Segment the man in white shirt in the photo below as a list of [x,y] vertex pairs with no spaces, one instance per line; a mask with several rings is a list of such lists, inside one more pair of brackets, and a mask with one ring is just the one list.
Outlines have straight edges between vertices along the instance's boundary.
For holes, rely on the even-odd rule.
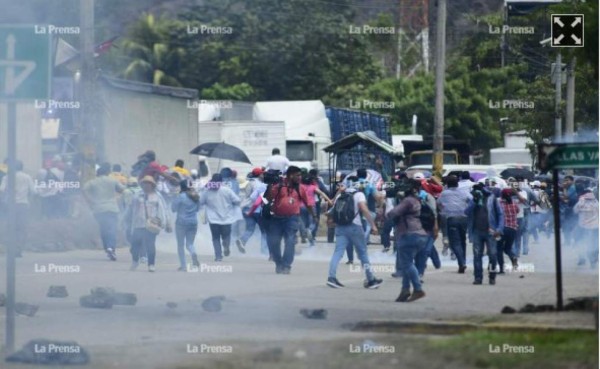
[[[14,218],[15,216],[17,256],[21,256],[21,251],[24,244],[25,244],[28,232],[29,206],[29,199],[36,191],[33,179],[23,171],[23,163],[20,161],[16,161],[15,186],[15,200],[16,204]],[[4,176],[0,185],[0,191],[5,199],[7,193],[8,177]]]
[[277,170],[281,172],[281,173],[285,173],[290,163],[289,159],[281,154],[279,148],[274,148],[272,151],[272,156],[267,159],[266,166],[266,170]]

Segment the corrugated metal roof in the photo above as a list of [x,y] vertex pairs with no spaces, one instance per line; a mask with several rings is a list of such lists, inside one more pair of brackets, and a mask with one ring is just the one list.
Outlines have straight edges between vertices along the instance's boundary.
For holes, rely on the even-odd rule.
[[323,150],[327,152],[338,152],[344,150],[349,150],[361,143],[366,143],[389,154],[396,155],[402,154],[396,150],[393,146],[378,138],[373,132],[366,131],[364,132],[357,132],[347,136],[339,140],[324,148]]
[[196,100],[198,97],[198,90],[192,89],[166,86],[156,85],[152,84],[115,78],[102,75],[99,79],[112,87],[125,90],[144,93],[174,97],[179,98]]

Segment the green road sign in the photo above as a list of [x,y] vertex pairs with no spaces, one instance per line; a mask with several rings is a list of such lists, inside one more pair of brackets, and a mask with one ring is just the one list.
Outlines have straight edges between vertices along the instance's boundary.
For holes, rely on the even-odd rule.
[[539,168],[543,171],[557,169],[598,168],[599,154],[599,143],[583,143],[581,144],[543,144],[538,146],[538,158]]
[[50,36],[43,26],[25,25],[0,25],[0,100],[7,101],[44,99],[50,99],[51,64],[50,59]]

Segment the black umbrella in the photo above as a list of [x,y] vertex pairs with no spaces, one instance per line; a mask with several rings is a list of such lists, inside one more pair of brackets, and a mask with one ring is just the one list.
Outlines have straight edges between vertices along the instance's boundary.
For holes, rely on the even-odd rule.
[[511,168],[503,170],[500,174],[500,175],[503,179],[507,179],[511,177],[515,178],[520,176],[529,181],[533,181],[535,176],[534,173],[526,169],[520,168]]
[[223,142],[209,142],[200,145],[195,148],[190,152],[191,154],[200,155],[208,157],[221,159],[252,164],[246,154],[240,149],[234,146],[227,144]]

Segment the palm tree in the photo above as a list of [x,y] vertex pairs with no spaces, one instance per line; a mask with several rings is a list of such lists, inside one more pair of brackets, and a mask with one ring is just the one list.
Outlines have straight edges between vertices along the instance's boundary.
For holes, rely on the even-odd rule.
[[180,67],[180,63],[185,55],[184,49],[180,47],[171,47],[167,42],[167,33],[168,21],[161,19],[156,20],[152,14],[144,13],[141,17],[130,29],[130,35],[123,43],[123,49],[125,53],[131,60],[125,69],[122,74],[124,78],[144,82],[151,83],[157,85],[182,86],[177,77]]

